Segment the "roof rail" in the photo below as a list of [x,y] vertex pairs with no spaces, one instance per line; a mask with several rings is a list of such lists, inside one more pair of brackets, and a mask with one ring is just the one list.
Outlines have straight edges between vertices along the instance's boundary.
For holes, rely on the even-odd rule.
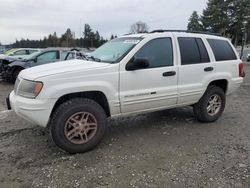
[[212,33],[204,31],[195,31],[181,30],[163,30],[159,29],[161,30],[154,30],[149,33],[156,33],[171,32],[181,32],[190,33],[199,34],[203,34],[212,35],[221,36],[221,34],[217,33]]

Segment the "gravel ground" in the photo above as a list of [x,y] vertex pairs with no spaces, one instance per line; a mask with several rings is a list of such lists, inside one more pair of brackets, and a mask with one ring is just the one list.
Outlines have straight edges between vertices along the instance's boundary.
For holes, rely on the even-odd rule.
[[[96,149],[84,154],[70,155],[58,150],[51,140],[47,130],[30,124],[19,118],[12,112],[0,113],[0,188],[11,187],[48,187],[53,188],[60,187],[137,187],[141,188],[154,187],[219,187],[223,188],[238,187],[250,188],[250,125],[249,121],[250,105],[250,78],[247,76],[243,85],[235,94],[229,96],[224,114],[217,122],[210,124],[203,124],[194,120],[192,109],[188,107],[111,120],[109,128],[104,139]],[[5,110],[4,99],[14,85],[0,83],[0,111]],[[246,65],[246,73],[250,75],[250,66]]]

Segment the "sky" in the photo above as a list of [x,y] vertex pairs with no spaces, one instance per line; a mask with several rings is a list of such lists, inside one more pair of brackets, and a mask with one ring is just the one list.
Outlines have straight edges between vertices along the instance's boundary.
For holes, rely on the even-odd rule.
[[118,35],[118,36],[129,33],[131,25],[137,21],[142,21],[148,24],[150,30],[161,29],[178,29],[176,30],[186,29],[189,17],[195,9],[200,14],[206,6],[207,0],[0,0],[0,43],[5,44],[13,43],[16,39],[20,40],[22,38],[37,39],[41,39],[56,31],[58,36],[66,32],[66,28],[70,28],[74,32],[76,37],[80,37],[80,34],[83,32],[84,24],[88,23],[94,31],[98,30],[101,36],[105,38],[110,38],[111,34]]

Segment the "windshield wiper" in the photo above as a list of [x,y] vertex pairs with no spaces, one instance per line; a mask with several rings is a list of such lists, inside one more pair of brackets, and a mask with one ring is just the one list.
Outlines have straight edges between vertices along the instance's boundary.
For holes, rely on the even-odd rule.
[[87,56],[87,59],[90,59],[97,62],[101,62],[102,60],[93,56]]

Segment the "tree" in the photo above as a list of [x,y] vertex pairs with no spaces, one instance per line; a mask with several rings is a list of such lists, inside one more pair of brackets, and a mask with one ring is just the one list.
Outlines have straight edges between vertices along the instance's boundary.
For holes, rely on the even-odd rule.
[[98,31],[96,31],[94,35],[94,45],[92,46],[99,46],[100,44],[100,35]]
[[93,44],[94,42],[95,35],[91,28],[89,24],[85,24],[84,29],[83,36],[84,34],[84,47],[92,47],[95,45]]
[[62,35],[61,40],[61,46],[64,47],[74,47],[75,45],[74,35],[73,34],[69,28],[68,28],[64,34]]
[[194,11],[191,16],[190,15],[189,22],[187,28],[187,30],[192,31],[201,31],[203,30],[201,20],[200,22],[200,18],[197,12],[198,11]]
[[[250,0],[208,0],[207,7],[203,11],[203,13],[200,19],[202,23],[203,27],[203,30],[214,33],[220,33],[221,35],[232,39],[232,42],[236,45],[237,45],[242,42],[243,34],[243,29],[241,28],[246,28],[246,32],[250,34],[249,28],[250,24]],[[190,18],[194,17],[194,12]],[[247,23],[245,27],[243,22]],[[250,37],[248,37],[248,41],[250,42]]]
[[227,16],[227,1],[223,0],[208,0],[207,7],[203,12],[203,16],[201,18],[203,25],[205,30],[214,33],[219,33],[225,36],[226,34],[226,29],[228,25],[229,21],[228,17]]
[[72,32],[70,28],[67,29],[65,33],[60,36],[62,37],[57,37],[57,35],[55,31],[54,33],[47,36],[46,35],[43,39],[37,40],[32,40],[26,39],[16,40],[16,42],[11,46],[16,48],[29,47],[39,48],[52,47],[98,47],[106,42],[107,42],[99,33],[98,31],[94,32],[92,30],[89,24],[85,24],[84,37],[83,39],[83,37],[76,39],[75,36],[74,32]]
[[149,31],[149,27],[148,26],[145,22],[139,21],[137,22],[132,25],[131,26],[130,33],[134,33],[132,34],[139,33],[147,33]]
[[243,30],[242,30],[244,27],[243,23],[245,22],[248,23],[246,26],[247,29],[249,27],[250,19],[250,0],[228,0],[228,10],[229,26],[228,31],[229,29],[230,36],[233,40],[234,44],[236,45],[240,42],[242,42]]

